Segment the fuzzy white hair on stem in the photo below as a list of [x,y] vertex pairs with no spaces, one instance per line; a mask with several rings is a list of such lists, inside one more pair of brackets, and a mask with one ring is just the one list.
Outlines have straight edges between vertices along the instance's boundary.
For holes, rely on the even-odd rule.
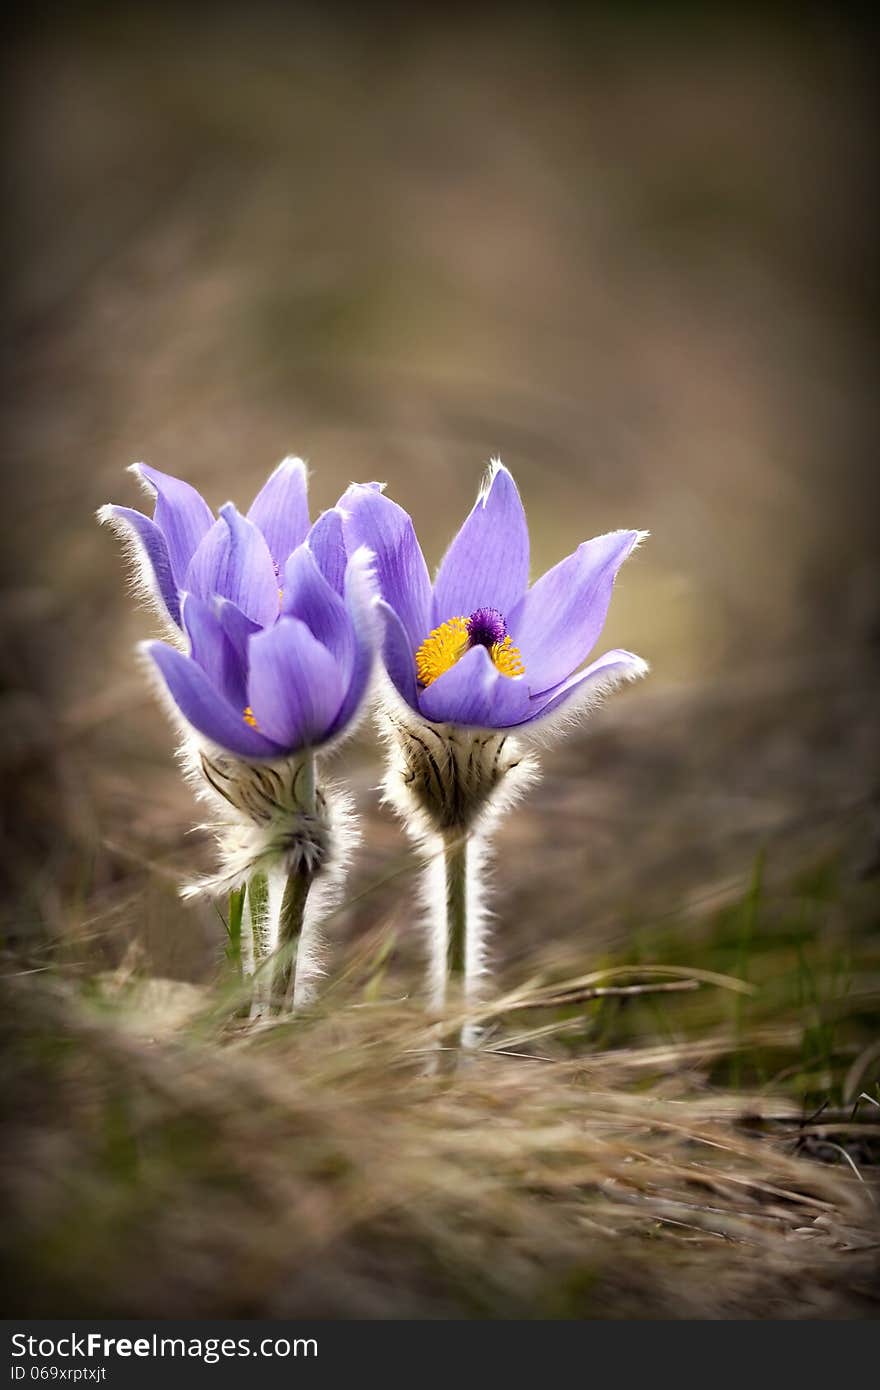
[[[378,712],[379,730],[388,750],[387,770],[383,786],[384,799],[394,808],[425,861],[421,892],[428,943],[428,993],[431,1009],[438,1013],[449,1007],[464,1008],[480,1001],[489,977],[488,930],[491,917],[487,904],[489,846],[495,824],[537,778],[537,761],[507,732],[430,723],[415,715],[385,683]],[[460,1036],[461,1047],[472,1048],[478,1041],[476,1029],[466,1023]]]
[[[460,853],[464,883],[464,952],[463,971],[460,981],[450,980],[450,934],[454,929],[450,909],[450,842],[437,834],[422,844],[427,857],[422,882],[422,898],[428,934],[428,991],[430,1007],[438,1016],[447,1007],[470,1008],[484,999],[490,976],[489,930],[493,917],[488,906],[491,854],[491,837],[484,831],[463,835],[458,842],[452,841],[453,851]],[[479,1028],[467,1021],[462,1028],[461,1043],[466,1050],[475,1047],[479,1040]],[[450,997],[450,985],[458,991],[459,998]]]

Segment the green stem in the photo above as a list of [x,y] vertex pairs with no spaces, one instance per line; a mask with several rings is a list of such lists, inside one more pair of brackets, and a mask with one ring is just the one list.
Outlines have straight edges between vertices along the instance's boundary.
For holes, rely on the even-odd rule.
[[295,795],[302,809],[311,814],[315,814],[316,804],[316,777],[315,760],[313,752],[307,750],[303,755],[303,759],[298,773],[295,788]]
[[[460,1009],[466,1001],[467,985],[467,869],[468,844],[466,836],[459,834],[446,840],[444,852],[446,899],[446,949],[444,1002],[454,1009]],[[463,1046],[463,1035],[448,1038],[453,1047]],[[454,1052],[448,1055],[448,1061],[454,1066]]]
[[467,871],[467,841],[463,837],[447,842],[445,853],[447,931],[447,980],[452,992],[463,993],[466,973],[466,944],[467,922],[466,899]]
[[245,889],[241,888],[230,891],[229,900],[227,927],[228,940],[226,950],[226,956],[236,973],[240,975],[242,971],[242,925],[244,912],[245,894]]
[[305,871],[290,873],[285,886],[280,915],[275,964],[272,985],[272,999],[274,1007],[280,1012],[288,1012],[292,1009],[296,978],[296,968],[297,946],[301,937],[307,901],[314,875]]
[[266,872],[260,871],[252,875],[244,891],[246,915],[250,949],[249,959],[243,956],[243,964],[250,981],[251,995],[251,1018],[255,1019],[262,1016],[266,1002],[266,974],[262,968],[265,958],[265,934],[269,903],[269,887]]
[[264,942],[264,932],[268,909],[269,892],[267,875],[262,870],[253,875],[247,885],[247,905],[252,941],[252,960],[254,973],[258,970],[265,955]]
[[[308,896],[314,879],[314,872],[302,866],[292,871],[287,879],[280,909],[271,992],[273,1006],[281,1013],[291,1012],[296,986],[297,949],[302,933]],[[316,783],[314,754],[307,752],[297,775],[296,796],[302,811],[314,816],[316,809]]]

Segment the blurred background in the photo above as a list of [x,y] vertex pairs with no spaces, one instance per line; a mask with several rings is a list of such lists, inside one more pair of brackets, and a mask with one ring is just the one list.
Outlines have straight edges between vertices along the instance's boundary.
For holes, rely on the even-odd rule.
[[[150,1167],[137,1166],[136,1115],[158,1085],[163,1053],[131,1053],[66,1015],[51,990],[114,980],[172,980],[184,1001],[222,977],[225,925],[216,904],[180,902],[180,882],[212,864],[212,846],[174,762],[172,733],[136,666],[134,644],[153,633],[153,617],[132,602],[117,542],[93,520],[100,503],[141,504],[127,465],[140,459],[244,507],[285,453],[309,460],[313,517],[355,479],[381,478],[413,516],[432,569],[474,499],[486,461],[497,454],[514,470],[530,518],[534,577],[590,536],[615,527],[649,528],[652,537],[620,576],[602,643],[646,656],[653,672],[543,758],[544,780],[497,835],[494,954],[501,976],[517,982],[536,969],[663,961],[749,975],[764,991],[748,1013],[713,994],[586,1017],[587,1050],[658,1045],[664,1094],[672,1064],[713,1036],[716,1060],[686,1084],[783,1087],[798,1107],[878,1102],[878,643],[876,297],[877,204],[867,28],[835,11],[669,6],[436,8],[427,12],[257,4],[172,8],[75,5],[7,29],[5,50],[7,327],[2,685],[2,940],[16,974],[50,990],[2,1014],[19,1067],[13,1099],[21,1130],[2,1184],[17,1203],[24,1308],[41,1311],[375,1311],[536,1308],[533,1283],[513,1264],[514,1234],[492,1259],[472,1260],[466,1238],[440,1258],[435,1235],[473,1222],[448,1211],[430,1232],[425,1290],[451,1268],[445,1304],[411,1282],[407,1260],[389,1286],[375,1230],[349,1285],[296,1244],[306,1230],[326,1252],[338,1214],[317,1178],[285,1197],[294,1171],[274,1130],[259,1151],[278,1160],[261,1198],[274,1213],[248,1263],[253,1223],[189,1196],[191,1131]],[[365,832],[346,908],[329,923],[333,959],[393,931],[393,969],[407,990],[420,979],[421,946],[404,835],[377,797],[380,757],[368,726],[334,764],[356,794]],[[187,1094],[178,1052],[168,1062],[180,1094],[199,1098],[215,1065],[217,1133],[234,1121],[225,1053],[196,1063]],[[699,1271],[664,1306],[729,1314],[728,1289]],[[590,1312],[621,1316],[637,1266],[613,1244],[612,1271]],[[298,1073],[319,1091],[304,1134],[349,1122],[307,1057]],[[428,1152],[402,1108],[387,1122],[392,1154]],[[862,1142],[815,1156],[863,1169],[878,1156]],[[359,1162],[386,1130],[350,1122]],[[462,1122],[489,1136],[495,1089]],[[539,1307],[582,1312],[584,1281]],[[548,1229],[535,1227],[535,1279],[550,1270]],[[377,1148],[373,1168],[382,1193],[402,1169]],[[815,1308],[850,1309],[853,1296],[817,1287]],[[469,1305],[469,1278],[507,1281]],[[521,1145],[542,1130],[522,1096]],[[649,1274],[633,1297],[664,1300],[664,1285]],[[386,1101],[385,1073],[354,1080]],[[572,1225],[552,1237],[567,1262]],[[746,1314],[772,1308],[761,1286]],[[115,1235],[130,1202],[131,1240]]]

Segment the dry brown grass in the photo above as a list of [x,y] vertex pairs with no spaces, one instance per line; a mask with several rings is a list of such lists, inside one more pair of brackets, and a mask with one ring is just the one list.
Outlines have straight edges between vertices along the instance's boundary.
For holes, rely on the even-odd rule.
[[448,1075],[429,1074],[437,1034],[414,1002],[370,1001],[376,976],[356,970],[310,1017],[252,1032],[230,1018],[231,995],[130,982],[79,997],[62,981],[37,974],[7,980],[3,1016],[13,1126],[5,1141],[2,1184],[14,1214],[4,1233],[19,1273],[10,1311],[40,1315],[409,1317],[839,1317],[868,1315],[875,1304],[880,1234],[875,1195],[854,1163],[822,1164],[803,1152],[807,1140],[878,1142],[880,1123],[861,1113],[805,1123],[796,1103],[772,1094],[740,1094],[708,1085],[708,1066],[729,1038],[569,1055],[557,1039],[572,1027],[535,987],[516,991],[494,1006],[489,1048]]

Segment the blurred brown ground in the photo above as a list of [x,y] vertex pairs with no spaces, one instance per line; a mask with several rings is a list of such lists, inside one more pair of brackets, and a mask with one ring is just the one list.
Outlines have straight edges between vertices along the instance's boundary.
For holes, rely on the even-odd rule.
[[[758,847],[770,846],[770,867],[847,839],[854,873],[872,865],[871,797],[876,796],[876,464],[869,450],[876,422],[868,284],[876,221],[866,70],[856,31],[804,16],[796,23],[625,8],[602,19],[504,14],[379,22],[253,7],[175,19],[126,5],[19,31],[7,53],[12,351],[6,376],[8,585],[3,601],[4,916],[17,944],[68,943],[70,957],[115,964],[133,941],[145,968],[187,980],[209,976],[223,944],[215,910],[177,905],[175,884],[211,847],[187,835],[194,808],[174,769],[171,736],[132,659],[152,620],[130,602],[115,541],[92,522],[103,501],[138,502],[125,466],[137,458],[192,480],[213,503],[246,502],[285,452],[310,459],[314,514],[355,478],[381,477],[413,515],[432,565],[472,500],[486,459],[498,453],[516,473],[531,521],[535,575],[591,534],[621,526],[649,527],[653,537],[620,579],[603,645],[626,645],[650,659],[654,673],[546,759],[543,785],[498,837],[498,954],[510,963],[539,939],[583,938],[585,957],[654,918],[740,890]],[[405,851],[397,826],[375,804],[378,758],[367,730],[336,765],[355,784],[367,829],[353,888],[379,880]],[[337,930],[358,930],[387,916],[407,927],[410,896],[397,888],[365,897]]]

